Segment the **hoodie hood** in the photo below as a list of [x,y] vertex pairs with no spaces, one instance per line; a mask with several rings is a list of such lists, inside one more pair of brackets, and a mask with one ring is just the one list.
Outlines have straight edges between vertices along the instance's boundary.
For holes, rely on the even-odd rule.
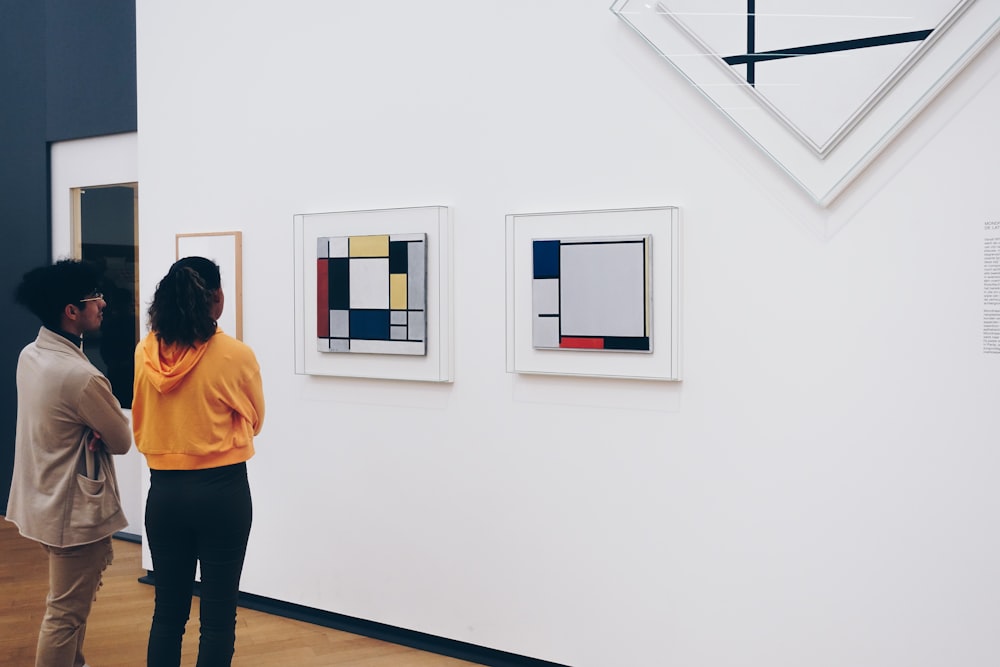
[[178,344],[167,344],[161,341],[154,335],[149,335],[144,340],[142,346],[142,362],[148,374],[149,379],[155,389],[162,394],[168,393],[180,385],[187,376],[195,367],[204,354],[208,346],[208,342],[197,343],[193,346],[185,346]]

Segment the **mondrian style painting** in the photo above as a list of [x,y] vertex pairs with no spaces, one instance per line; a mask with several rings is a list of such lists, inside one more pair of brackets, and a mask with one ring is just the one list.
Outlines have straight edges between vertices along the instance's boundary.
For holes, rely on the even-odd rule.
[[532,240],[532,342],[535,349],[651,352],[651,236],[633,236]]
[[317,241],[317,335],[319,351],[325,352],[426,355],[426,332],[427,236],[424,232],[403,234],[321,237]]

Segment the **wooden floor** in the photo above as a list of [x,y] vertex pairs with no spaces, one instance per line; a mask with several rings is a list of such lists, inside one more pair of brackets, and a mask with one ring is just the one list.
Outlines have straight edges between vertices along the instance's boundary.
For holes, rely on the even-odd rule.
[[[472,663],[259,612],[240,608],[237,614],[237,638],[233,667],[470,667]],[[153,607],[153,588],[136,580],[146,572],[142,569],[140,545],[115,539],[115,562],[104,574],[104,583],[90,617],[85,647],[87,662],[95,667],[139,667],[145,664],[146,641]],[[13,524],[0,518],[0,664],[4,667],[32,667],[39,624],[44,611],[47,588],[47,562],[41,548],[34,542],[21,537]],[[198,600],[196,596],[185,636],[182,667],[194,666],[196,658],[198,631]]]

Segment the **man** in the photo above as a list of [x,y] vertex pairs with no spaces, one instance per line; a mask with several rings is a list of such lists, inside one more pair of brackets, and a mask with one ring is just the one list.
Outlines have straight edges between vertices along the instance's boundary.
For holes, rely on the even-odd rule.
[[16,372],[17,404],[14,468],[6,518],[17,525],[22,535],[40,543],[46,553],[49,566],[49,592],[38,640],[35,667],[86,667],[82,649],[88,616],[105,568],[112,562],[111,535],[128,525],[120,506],[115,470],[110,454],[125,454],[131,446],[130,426],[107,380],[82,352],[83,336],[100,328],[106,303],[98,289],[101,275],[94,265],[76,260],[64,260],[26,272],[15,292],[15,300],[39,317],[43,324],[36,339],[21,351]]

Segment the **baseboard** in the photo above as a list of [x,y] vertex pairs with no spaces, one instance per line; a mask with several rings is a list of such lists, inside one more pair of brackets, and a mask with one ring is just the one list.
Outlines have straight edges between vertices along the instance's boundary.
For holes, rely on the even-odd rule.
[[113,538],[132,543],[140,544],[142,543],[142,539],[141,535],[125,532],[118,532],[113,534]]
[[[240,592],[238,604],[242,607],[397,644],[490,667],[569,667],[557,663],[531,658],[468,643],[439,637],[406,629],[251,594]],[[141,583],[153,585],[155,573],[149,570],[147,575],[138,579]],[[195,582],[195,595],[199,594],[199,583]]]

